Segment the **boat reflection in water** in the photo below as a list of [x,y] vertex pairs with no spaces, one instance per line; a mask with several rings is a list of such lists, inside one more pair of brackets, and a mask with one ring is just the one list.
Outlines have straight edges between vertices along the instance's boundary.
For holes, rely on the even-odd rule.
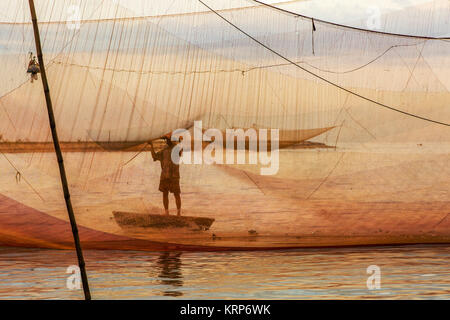
[[182,266],[181,258],[182,252],[162,252],[158,258],[156,262],[156,268],[159,272],[158,277],[158,281],[163,287],[168,288],[161,293],[165,296],[176,297],[182,296],[184,294],[177,289],[183,287],[183,278],[181,270],[181,264]]

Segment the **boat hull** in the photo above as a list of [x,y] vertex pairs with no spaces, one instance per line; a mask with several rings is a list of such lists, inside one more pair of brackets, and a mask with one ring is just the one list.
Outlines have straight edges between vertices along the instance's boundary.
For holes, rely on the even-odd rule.
[[113,212],[115,220],[120,227],[126,230],[133,229],[140,229],[144,230],[149,229],[153,229],[186,228],[190,230],[194,230],[205,231],[209,229],[214,221],[214,219],[202,217],[165,215],[159,214],[134,213],[132,212],[118,212]]

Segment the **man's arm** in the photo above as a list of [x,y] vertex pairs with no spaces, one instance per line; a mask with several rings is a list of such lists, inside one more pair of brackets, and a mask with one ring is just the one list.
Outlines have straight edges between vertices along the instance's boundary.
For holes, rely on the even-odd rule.
[[150,144],[150,148],[153,160],[155,161],[159,160],[158,154],[154,151],[153,142],[151,141],[148,143]]

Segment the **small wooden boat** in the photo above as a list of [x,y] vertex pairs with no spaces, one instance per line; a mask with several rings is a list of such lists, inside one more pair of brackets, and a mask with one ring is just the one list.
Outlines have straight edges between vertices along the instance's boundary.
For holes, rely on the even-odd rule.
[[215,219],[203,217],[186,216],[182,216],[155,214],[124,212],[114,211],[113,213],[115,220],[120,227],[125,229],[136,228],[153,228],[157,229],[170,228],[187,228],[195,230],[201,230],[205,231],[210,228]]

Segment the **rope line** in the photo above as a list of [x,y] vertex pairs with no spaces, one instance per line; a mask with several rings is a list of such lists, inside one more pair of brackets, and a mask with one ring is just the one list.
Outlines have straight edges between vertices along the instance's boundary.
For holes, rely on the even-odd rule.
[[401,110],[379,102],[370,98],[364,96],[346,88],[327,79],[301,66],[268,46],[263,43],[240,28],[224,17],[216,11],[207,5],[201,0],[197,0],[207,8],[213,12],[219,17],[236,29],[269,51],[286,61],[300,69],[317,78],[333,86],[362,99],[373,103],[380,106],[405,115],[433,123],[445,126],[450,126],[450,123],[441,122],[439,121],[427,118],[411,113]]
[[344,151],[341,156],[335,164],[335,165],[330,171],[328,174],[316,187],[306,198],[306,200],[309,200],[322,186],[328,179],[331,175],[336,169],[346,153]]
[[[54,59],[50,62],[53,64],[65,65],[94,70],[104,70],[114,72],[119,72],[141,74],[153,74],[160,75],[158,74],[181,75],[201,74],[214,73],[229,73],[238,72],[244,74],[253,70],[288,66],[292,63],[283,63],[266,65],[250,67],[245,69],[234,68],[232,69],[202,70],[180,71],[168,71],[142,70],[119,68],[121,69],[115,68],[85,65],[76,63],[59,61]],[[294,63],[308,65],[308,66],[321,72],[337,74],[345,74],[354,72],[362,69],[380,59],[390,51],[395,48],[402,47],[416,46],[427,41],[426,39],[425,41],[413,44],[393,45],[388,48],[376,57],[361,65],[344,71],[338,71],[320,68],[304,60],[296,61]]]
[[2,151],[1,153],[2,155],[16,172],[15,179],[16,179],[16,183],[17,183],[21,182],[22,177],[25,182],[39,198],[43,201],[45,201],[45,200],[39,193],[31,184],[23,175],[12,162]]
[[149,144],[149,142],[148,142],[146,143],[145,143],[143,147],[131,158],[122,165],[120,165],[120,167],[124,167],[125,166],[133,160],[142,153]]
[[375,30],[360,28],[324,20],[315,18],[300,14],[295,12],[280,8],[270,4],[265,3],[261,1],[255,0],[249,0],[259,4],[267,7],[293,16],[316,21],[321,23],[335,26],[348,29],[355,30],[363,32],[367,32],[381,34],[385,35],[402,37],[411,38],[423,39],[434,40],[442,40],[446,41],[450,40],[450,37],[437,37],[414,35],[403,34],[397,33],[393,33]]

